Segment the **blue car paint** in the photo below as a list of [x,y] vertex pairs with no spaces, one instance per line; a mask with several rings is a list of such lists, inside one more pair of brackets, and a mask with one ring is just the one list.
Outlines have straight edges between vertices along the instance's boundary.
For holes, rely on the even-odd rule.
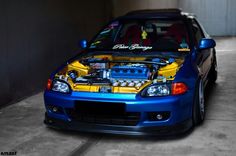
[[[49,104],[51,105],[60,106],[64,108],[74,108],[74,101],[79,100],[90,101],[115,102],[122,102],[126,103],[126,112],[142,112],[141,120],[137,126],[166,126],[175,124],[183,121],[192,117],[192,108],[193,98],[195,87],[195,83],[198,77],[197,71],[194,72],[193,68],[194,68],[190,58],[191,54],[186,56],[185,61],[176,76],[174,82],[185,82],[189,88],[186,94],[180,95],[173,96],[173,95],[161,97],[143,97],[139,94],[122,94],[102,93],[80,92],[72,91],[71,94],[66,94],[50,91],[45,91],[44,96],[45,101],[45,105]],[[146,112],[150,112],[154,110],[163,111],[171,111],[171,116],[168,120],[164,121],[148,121],[147,119]],[[71,119],[66,115],[61,115],[50,112],[48,112],[48,116],[55,117],[61,119],[65,121],[69,121]]]
[[217,46],[216,45],[215,41],[207,38],[204,39],[203,38],[199,44],[199,49],[205,49],[213,47]]
[[[102,93],[80,92],[73,91],[69,94],[65,94],[51,91],[45,90],[44,95],[45,106],[50,105],[59,106],[63,108],[74,108],[76,100],[84,101],[88,101],[113,102],[121,102],[126,104],[126,112],[141,112],[141,118],[138,124],[132,127],[138,128],[143,127],[156,127],[169,126],[177,124],[183,122],[187,120],[192,120],[192,111],[193,107],[195,90],[198,79],[202,76],[196,64],[196,56],[199,51],[194,47],[190,47],[191,51],[185,58],[181,68],[177,73],[173,82],[183,82],[188,86],[188,91],[181,95],[172,95],[160,97],[143,97],[139,94],[122,94]],[[171,114],[169,119],[162,121],[151,121],[147,120],[147,112],[151,112],[154,111],[170,111]],[[122,134],[131,134],[118,128],[123,127],[127,126],[108,125],[103,127],[101,131],[107,133]],[[47,109],[46,114],[49,117],[62,120],[63,121],[70,124],[71,119],[66,113],[65,109],[63,114],[58,114],[54,113]],[[209,47],[214,47],[214,43],[203,40],[200,48]],[[67,64],[66,63],[51,74],[50,78],[54,78],[52,77]],[[68,62],[72,62],[75,58],[68,60]],[[110,130],[109,127],[115,128]],[[86,131],[90,131],[88,128]]]
[[[73,108],[76,100],[92,101],[111,102],[124,102],[126,105],[126,112],[141,112],[141,118],[139,122],[135,127],[156,127],[169,126],[177,124],[192,118],[192,106],[194,98],[195,84],[198,77],[198,74],[193,65],[194,63],[191,62],[191,53],[186,57],[185,61],[175,77],[174,82],[185,82],[189,88],[186,94],[180,95],[173,96],[173,95],[161,97],[148,97],[144,98],[139,94],[123,94],[101,93],[79,92],[72,91],[71,94],[65,94],[46,90],[44,94],[45,106],[49,105],[60,106],[63,108]],[[147,112],[151,112],[153,111],[170,111],[171,115],[168,120],[160,121],[147,121]],[[70,122],[71,120],[64,110],[64,114],[57,114],[47,110],[47,116],[54,118],[59,119],[65,122]],[[101,131],[106,133],[123,134],[131,134],[122,131],[119,133],[119,131],[112,131],[106,132],[107,130]],[[61,68],[57,69],[60,70]]]
[[[149,98],[144,98],[137,94],[123,94],[101,93],[97,93],[77,92],[73,92],[69,95],[58,93],[60,94],[50,91],[45,91],[44,97],[46,106],[48,104],[56,106],[60,106],[64,108],[74,108],[74,101],[79,100],[89,101],[114,102],[122,102],[126,104],[126,112],[142,112],[141,120],[137,126],[166,126],[178,123],[187,119],[191,117],[191,111],[192,95],[190,91],[184,95]],[[171,116],[168,120],[164,121],[148,121],[146,115],[147,112],[152,112],[153,110],[164,111],[171,111]],[[66,121],[70,120],[67,115],[61,115],[50,112],[47,114],[52,117],[56,117]]]

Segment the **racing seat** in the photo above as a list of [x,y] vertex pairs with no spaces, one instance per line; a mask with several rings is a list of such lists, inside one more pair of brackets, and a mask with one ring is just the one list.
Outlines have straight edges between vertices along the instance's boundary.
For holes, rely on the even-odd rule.
[[168,28],[166,35],[165,33],[166,38],[167,37],[171,37],[177,41],[179,43],[181,43],[183,39],[184,38],[187,43],[189,43],[189,39],[185,25],[181,23],[176,23],[172,25]]
[[150,39],[146,38],[148,39],[142,39],[141,34],[142,34],[141,27],[137,25],[132,25],[134,26],[130,26],[127,30],[125,36],[120,39],[119,43],[126,44],[124,45],[138,44],[144,46],[150,45],[151,43]]

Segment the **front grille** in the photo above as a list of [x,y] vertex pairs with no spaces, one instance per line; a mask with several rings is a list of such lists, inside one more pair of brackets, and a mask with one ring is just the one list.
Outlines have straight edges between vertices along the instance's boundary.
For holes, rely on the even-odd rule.
[[141,113],[137,112],[125,112],[125,104],[123,103],[107,103],[101,102],[77,101],[75,105],[75,108],[66,109],[66,112],[71,119],[75,121],[90,123],[101,124],[118,125],[133,126],[137,125],[140,119]]
[[102,115],[123,115],[125,112],[125,103],[112,103],[106,102],[88,101],[76,101],[75,104],[75,111],[80,114],[85,114]]

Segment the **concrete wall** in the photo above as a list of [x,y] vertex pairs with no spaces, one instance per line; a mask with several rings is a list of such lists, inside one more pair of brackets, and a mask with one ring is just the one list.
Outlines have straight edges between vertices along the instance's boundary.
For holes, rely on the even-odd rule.
[[199,18],[210,34],[215,35],[236,35],[236,4],[236,0],[145,0],[89,0],[85,1],[73,0],[0,0],[0,90],[0,106],[25,96],[29,95],[38,90],[43,89],[50,72],[67,59],[76,54],[77,46],[80,39],[85,38],[90,39],[98,30],[103,25],[110,19],[112,13],[114,17],[122,15],[132,10],[142,9],[171,8],[181,7],[185,11],[194,12]]
[[50,73],[63,62],[76,54],[77,46],[80,39],[85,38],[89,39],[95,34],[108,19],[111,14],[109,8],[109,0],[89,0],[85,1],[73,0],[68,1],[66,0],[0,0],[0,106],[33,93],[34,92],[44,88],[47,79]]
[[113,8],[113,13],[114,17],[122,15],[132,10],[143,9],[147,9],[170,8],[182,8],[184,12],[185,11],[188,12],[192,12],[197,15],[197,16],[200,21],[204,26],[209,33],[210,34],[216,36],[235,36],[236,34],[236,17],[235,19],[236,11],[236,0],[113,0],[113,4],[114,4]]
[[178,5],[178,0],[113,0],[113,15],[116,17],[122,15],[123,15],[128,12],[133,10],[144,9],[150,9],[167,8],[176,8]]
[[236,16],[235,18],[236,12],[236,1],[234,0],[179,0],[179,2],[178,6],[182,8],[186,11],[195,13],[201,22],[209,33],[209,34],[217,36],[229,36],[236,35]]

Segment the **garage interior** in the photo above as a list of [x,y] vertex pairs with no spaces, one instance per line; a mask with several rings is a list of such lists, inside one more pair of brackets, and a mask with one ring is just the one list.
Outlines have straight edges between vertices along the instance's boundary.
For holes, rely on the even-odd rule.
[[[235,68],[236,64],[236,35],[236,0],[230,0],[144,0],[99,0],[94,1],[90,0],[84,1],[72,0],[68,1],[64,0],[52,0],[48,1],[30,0],[0,0],[0,75],[1,79],[0,88],[0,152],[4,152],[17,151],[17,155],[30,155],[28,156],[54,155],[62,156],[83,155],[93,156],[146,155],[235,155],[236,151],[236,108],[235,104],[236,84],[234,81],[236,78]],[[216,41],[217,45],[216,48],[219,74],[218,79],[215,85],[207,89],[207,112],[205,121],[203,125],[197,127],[184,136],[173,138],[154,138],[119,136],[99,134],[88,134],[73,132],[54,130],[47,128],[43,123],[45,108],[44,110],[43,93],[47,79],[52,71],[64,62],[77,54],[80,49],[79,44],[81,39],[91,39],[109,20],[133,10],[142,9],[157,9],[160,8],[182,8],[183,11],[194,13],[207,31]]]

